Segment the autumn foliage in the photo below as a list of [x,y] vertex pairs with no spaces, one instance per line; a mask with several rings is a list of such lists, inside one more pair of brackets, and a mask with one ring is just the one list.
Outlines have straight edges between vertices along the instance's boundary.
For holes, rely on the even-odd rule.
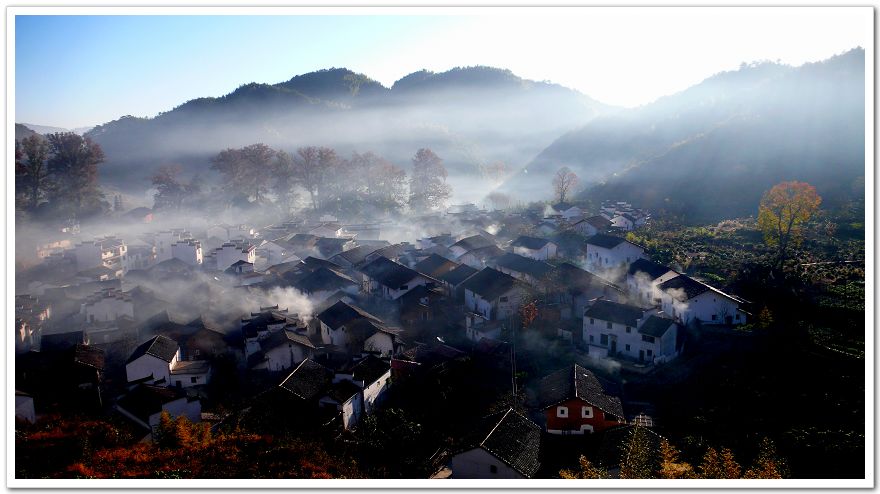
[[764,235],[766,244],[777,247],[777,265],[782,267],[789,249],[800,244],[803,238],[804,225],[808,222],[818,209],[821,202],[821,198],[812,185],[804,182],[791,181],[778,184],[765,193],[760,203],[758,219],[758,225]]
[[[155,435],[156,441],[135,443],[108,440],[115,428],[110,425],[95,421],[76,424],[71,421],[58,421],[17,440],[17,448],[27,444],[42,454],[40,460],[45,464],[45,458],[52,458],[56,460],[51,467],[43,467],[39,464],[32,465],[34,470],[18,473],[21,478],[53,477],[58,478],[357,478],[362,476],[353,464],[331,456],[321,444],[310,441],[253,434],[239,430],[214,435],[205,424],[194,424],[182,417],[175,419],[163,414]],[[72,438],[84,435],[94,438],[91,446],[88,439],[76,441]],[[67,447],[60,449],[64,440]]]

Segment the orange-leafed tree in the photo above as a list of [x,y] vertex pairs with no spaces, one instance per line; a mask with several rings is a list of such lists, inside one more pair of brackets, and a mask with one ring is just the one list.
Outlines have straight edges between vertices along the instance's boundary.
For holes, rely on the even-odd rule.
[[789,250],[802,242],[803,238],[804,225],[810,220],[818,209],[821,202],[821,198],[812,185],[804,182],[791,181],[778,184],[765,193],[760,203],[758,219],[758,225],[763,233],[766,244],[777,248],[776,267],[782,267],[787,257]]

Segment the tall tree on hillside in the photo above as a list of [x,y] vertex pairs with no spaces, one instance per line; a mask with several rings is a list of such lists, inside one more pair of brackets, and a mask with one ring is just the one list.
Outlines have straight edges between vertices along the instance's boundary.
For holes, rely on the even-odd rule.
[[87,138],[71,132],[48,134],[50,157],[48,161],[48,170],[52,177],[52,188],[55,195],[54,199],[60,202],[60,206],[70,208],[74,214],[82,214],[87,209],[92,210],[99,206],[103,195],[100,191],[97,183],[98,165],[104,161],[104,153],[100,146]]
[[441,159],[430,149],[423,148],[418,150],[413,159],[413,171],[410,183],[410,192],[409,205],[412,210],[420,212],[442,208],[451,195],[451,187],[445,182],[448,175]]
[[314,209],[318,210],[321,192],[326,190],[326,180],[339,161],[334,149],[325,147],[308,146],[299,148],[293,158],[293,168],[294,176],[299,184],[308,191]]
[[219,171],[223,176],[223,186],[230,192],[241,192],[258,203],[263,202],[263,197],[267,191],[271,173],[271,164],[276,152],[264,144],[258,143],[238,149],[228,149],[219,153],[212,161],[212,168]]
[[351,169],[355,179],[360,182],[358,189],[363,196],[363,200],[370,205],[385,211],[399,210],[407,201],[407,189],[406,172],[382,157],[370,152],[362,154],[354,153],[351,162]]
[[567,167],[563,167],[557,171],[552,181],[556,198],[559,203],[565,202],[566,199],[569,193],[578,182],[578,176]]
[[35,134],[16,142],[16,186],[26,197],[26,207],[31,210],[35,209],[48,184],[48,173],[46,163],[49,153],[49,144],[46,138],[37,134]]
[[777,248],[776,267],[782,267],[787,257],[789,249],[797,246],[802,242],[804,227],[817,211],[821,202],[821,198],[813,186],[804,182],[791,181],[778,184],[765,193],[760,202],[758,220],[758,226],[762,230],[766,243]]
[[163,209],[180,209],[188,192],[188,186],[179,180],[179,175],[183,169],[180,165],[162,165],[152,177],[152,184],[158,190],[154,196],[154,208],[158,210]]
[[296,181],[294,171],[293,157],[285,151],[278,151],[273,166],[273,179],[270,188],[277,198],[278,205],[285,217],[289,214],[295,198],[294,186]]

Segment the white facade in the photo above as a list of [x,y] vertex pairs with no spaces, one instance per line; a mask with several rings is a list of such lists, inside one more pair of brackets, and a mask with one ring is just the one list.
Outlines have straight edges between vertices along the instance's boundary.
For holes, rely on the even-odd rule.
[[241,260],[253,264],[256,259],[256,250],[254,246],[250,244],[239,245],[231,243],[226,243],[212,252],[211,255],[216,262],[215,270],[222,271]]
[[96,322],[107,322],[114,321],[118,318],[124,316],[134,319],[134,305],[131,299],[118,292],[111,292],[100,299],[87,302],[81,305],[80,313],[85,316],[86,321],[91,323]]
[[549,242],[539,249],[531,249],[520,246],[514,247],[513,252],[523,256],[538,260],[545,260],[552,259],[557,257],[557,246],[554,242]]
[[640,303],[650,305],[659,305],[662,301],[661,291],[657,288],[661,283],[680,275],[671,269],[652,281],[647,274],[639,272],[632,275],[627,274],[626,279],[626,287],[631,297]]
[[372,383],[370,383],[363,388],[363,393],[364,409],[367,414],[372,414],[375,410],[376,406],[381,402],[384,397],[385,392],[391,387],[391,368],[385,373]]
[[711,289],[690,299],[684,299],[680,293],[670,292],[661,293],[661,305],[664,311],[683,324],[687,325],[698,320],[703,324],[732,324],[737,325],[746,323],[748,314],[739,308],[740,303],[719,291]]
[[170,381],[171,368],[180,360],[180,352],[179,348],[169,363],[152,355],[146,354],[141,356],[133,361],[126,364],[126,371],[127,381],[131,382],[146,378],[152,375],[152,382],[160,381],[164,378],[165,387],[169,385]]
[[[651,315],[658,313],[655,309],[646,311],[644,316],[637,322],[637,326],[627,326],[623,324],[584,316],[583,329],[584,342],[589,346],[589,356],[609,357],[623,357],[641,362],[658,363],[670,360],[677,355],[676,346],[677,326],[672,327],[660,337],[641,334],[638,327]],[[670,319],[668,325],[673,326],[674,321]]]
[[183,261],[191,266],[201,266],[203,262],[203,250],[200,242],[192,239],[186,239],[171,244],[170,248],[172,257]]
[[156,249],[156,263],[171,259],[173,257],[172,250],[172,244],[185,240],[190,238],[190,234],[182,229],[174,229],[170,230],[158,232],[153,236],[153,242]]
[[209,384],[211,376],[211,367],[207,361],[179,361],[171,368],[171,385],[184,388]]
[[482,448],[475,448],[470,450],[460,453],[452,457],[452,478],[461,479],[524,479],[524,476],[490,453]]
[[612,227],[626,231],[632,231],[635,225],[633,221],[621,215],[617,215],[611,219]]
[[598,274],[608,270],[627,266],[638,259],[644,257],[644,249],[627,241],[623,241],[611,249],[587,243],[587,270],[594,274]]
[[429,280],[423,276],[419,275],[397,288],[390,288],[380,284],[376,283],[381,291],[382,297],[387,300],[395,300],[397,299],[417,286],[426,285]]
[[288,342],[265,351],[266,362],[254,368],[259,369],[265,369],[271,371],[279,371],[289,369],[299,364],[304,360],[313,356],[312,350],[304,346],[292,342]]
[[465,299],[465,304],[467,309],[483,317],[488,320],[504,320],[517,313],[521,304],[522,292],[519,288],[514,287],[493,300],[487,300],[468,289],[464,289]]
[[380,357],[391,357],[394,353],[394,339],[392,335],[378,330],[376,333],[365,340],[363,349],[367,352],[378,352]]

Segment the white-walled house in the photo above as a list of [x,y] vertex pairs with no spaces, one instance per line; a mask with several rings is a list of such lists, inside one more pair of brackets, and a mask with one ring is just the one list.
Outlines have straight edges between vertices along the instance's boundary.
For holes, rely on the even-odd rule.
[[572,224],[572,229],[581,234],[588,237],[604,232],[612,227],[612,222],[600,215],[597,215],[582,219]]
[[125,316],[134,319],[134,304],[130,294],[117,289],[106,289],[93,295],[84,301],[81,305],[80,312],[88,323],[114,321],[119,318]]
[[388,362],[374,356],[369,355],[353,366],[351,370],[351,380],[362,388],[364,407],[365,414],[372,414],[385,397],[385,394],[391,386],[391,367]]
[[678,354],[677,340],[680,327],[673,319],[666,317],[656,309],[646,309],[636,306],[600,300],[585,311],[583,325],[583,337],[592,356],[618,358],[649,363],[661,363],[675,358]]
[[602,234],[597,234],[587,240],[587,270],[595,274],[628,266],[638,259],[644,257],[644,248],[632,243],[623,238]]
[[162,262],[173,258],[172,248],[172,244],[192,238],[192,235],[184,229],[180,228],[167,230],[158,232],[153,235],[151,240],[156,250],[156,262]]
[[180,350],[178,344],[169,338],[160,335],[154,337],[138,346],[126,362],[126,376],[129,383],[142,380],[151,383],[158,383],[166,386],[170,384],[171,369],[181,358]]
[[467,279],[461,285],[464,295],[466,309],[479,315],[488,320],[504,320],[516,314],[521,306],[524,293],[523,285],[513,277],[491,268],[487,267]]
[[314,357],[318,347],[316,343],[303,332],[284,329],[274,333],[267,338],[259,342],[264,358],[261,362],[255,365],[252,369],[263,369],[271,371],[277,371],[289,369],[299,364],[306,359]]
[[179,259],[191,266],[201,266],[203,263],[203,250],[200,241],[189,238],[190,239],[184,239],[173,242],[170,247],[171,251],[171,257],[174,258]]
[[557,244],[546,239],[526,236],[520,236],[510,244],[511,251],[517,254],[537,260],[546,260],[556,258],[558,248]]
[[475,436],[479,442],[452,457],[452,478],[459,479],[525,479],[533,477],[540,467],[541,428],[536,424],[511,408],[502,414],[496,415],[496,420],[488,421]]
[[455,257],[457,259],[466,253],[476,249],[487,248],[485,247],[496,246],[495,242],[481,235],[475,235],[461,239],[448,247]]
[[205,360],[179,360],[172,366],[170,375],[171,385],[183,388],[209,384],[212,373],[212,368],[209,362]]
[[666,266],[660,264],[646,259],[639,259],[631,263],[627,271],[626,280],[626,286],[631,298],[639,303],[649,306],[660,305],[661,301],[661,293],[658,286],[663,283],[679,275],[679,273]]
[[239,261],[243,261],[252,264],[256,261],[256,250],[255,246],[247,242],[229,242],[214,250],[209,255],[210,261],[206,260],[205,264],[210,269],[214,269],[219,271],[223,271]]
[[395,300],[417,286],[432,283],[440,284],[438,281],[403,265],[384,257],[379,257],[363,266],[358,270],[363,276],[363,288],[365,292],[379,295],[386,300]]
[[95,268],[103,267],[116,271],[121,271],[123,274],[128,271],[127,247],[124,241],[115,237],[110,236],[89,241],[84,241],[74,247],[74,258],[75,256],[78,271],[83,271]]
[[116,406],[117,411],[154,434],[159,424],[162,412],[167,412],[172,419],[182,416],[194,423],[199,423],[201,419],[201,401],[188,398],[185,393],[177,389],[140,384],[118,400]]
[[316,317],[319,323],[319,331],[323,344],[332,345],[351,351],[360,353],[363,349],[365,341],[385,326],[379,318],[357,307],[340,300],[320,313]]
[[684,275],[679,275],[658,285],[661,299],[661,306],[664,312],[671,315],[675,320],[685,325],[698,321],[703,324],[722,324],[733,325],[746,324],[749,314],[741,307],[748,302],[738,297],[725,293],[706,284]]

